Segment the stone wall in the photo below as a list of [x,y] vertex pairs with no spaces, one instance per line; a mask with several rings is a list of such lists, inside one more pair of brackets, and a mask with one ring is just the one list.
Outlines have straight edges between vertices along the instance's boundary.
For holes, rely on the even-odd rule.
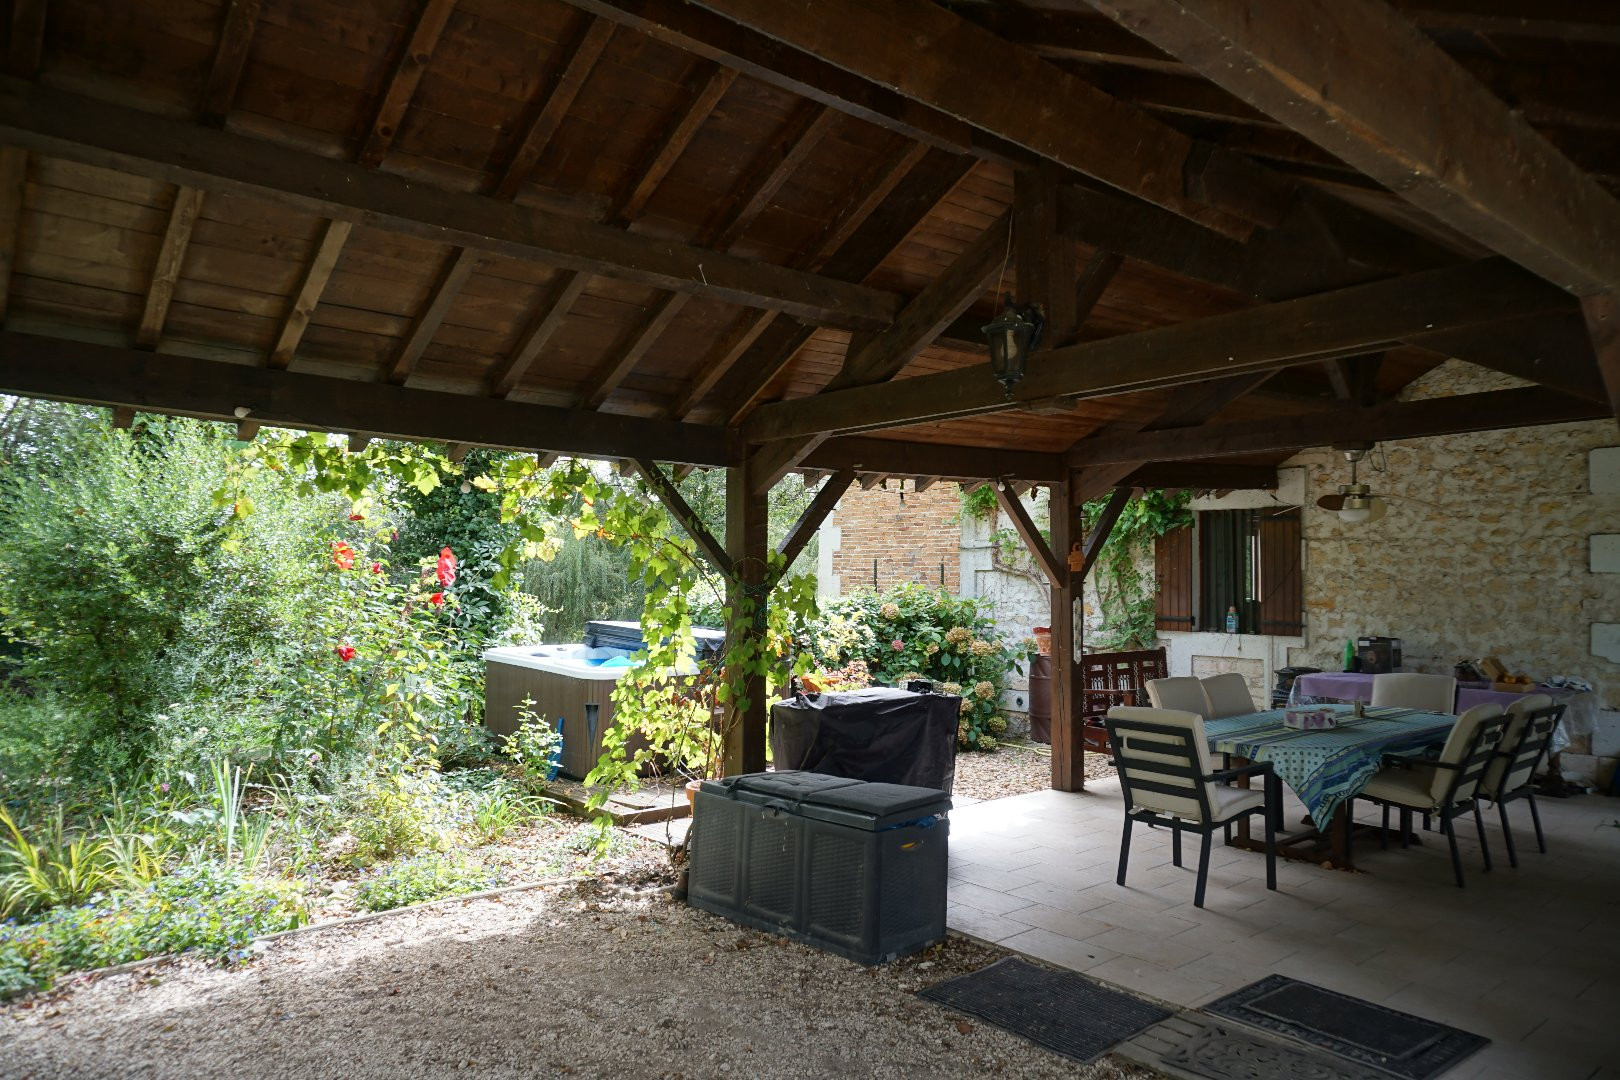
[[[1348,480],[1348,467],[1341,454],[1325,449],[1302,453],[1287,463],[1307,469],[1304,592],[1307,610],[1306,643],[1290,651],[1289,662],[1337,670],[1346,638],[1366,635],[1401,637],[1405,668],[1449,674],[1457,659],[1496,655],[1514,673],[1578,676],[1594,684],[1605,709],[1620,708],[1620,656],[1593,655],[1601,626],[1620,620],[1620,572],[1594,572],[1592,536],[1620,532],[1620,483],[1611,491],[1592,452],[1620,442],[1613,420],[1383,443],[1362,464],[1362,478],[1376,494],[1390,496],[1386,518],[1351,526],[1309,504]],[[1452,360],[1411,385],[1402,397],[1415,400],[1522,385],[1519,381]],[[1593,749],[1610,749],[1619,715],[1598,716],[1597,730],[1565,753],[1564,774],[1601,781],[1614,763],[1593,760]]]

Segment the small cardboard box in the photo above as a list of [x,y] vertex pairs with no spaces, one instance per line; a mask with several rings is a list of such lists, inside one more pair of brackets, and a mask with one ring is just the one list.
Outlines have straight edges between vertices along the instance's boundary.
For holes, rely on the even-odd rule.
[[1295,708],[1286,710],[1283,719],[1284,726],[1295,729],[1306,730],[1322,730],[1336,727],[1336,716],[1328,710],[1316,708]]
[[1494,683],[1500,682],[1503,677],[1509,673],[1505,665],[1497,658],[1493,656],[1487,656],[1480,661],[1478,667],[1483,674]]

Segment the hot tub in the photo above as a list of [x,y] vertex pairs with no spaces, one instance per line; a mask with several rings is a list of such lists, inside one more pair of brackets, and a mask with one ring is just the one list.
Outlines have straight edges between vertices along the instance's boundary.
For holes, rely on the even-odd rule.
[[561,773],[580,780],[594,767],[602,752],[601,735],[614,715],[611,694],[618,679],[628,671],[628,650],[567,644],[493,648],[482,654],[486,664],[486,725],[499,736],[515,732],[523,699],[532,699],[532,708],[562,733],[563,743],[559,762]]

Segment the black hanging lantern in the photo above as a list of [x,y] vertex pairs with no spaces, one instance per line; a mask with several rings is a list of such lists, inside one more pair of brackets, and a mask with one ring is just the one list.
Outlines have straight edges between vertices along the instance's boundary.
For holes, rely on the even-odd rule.
[[1015,305],[1010,294],[1004,299],[1005,307],[1000,316],[981,328],[988,341],[990,364],[994,376],[1002,385],[1006,394],[1010,399],[1013,388],[1025,374],[1028,355],[1038,346],[1044,327],[1044,316],[1038,304]]

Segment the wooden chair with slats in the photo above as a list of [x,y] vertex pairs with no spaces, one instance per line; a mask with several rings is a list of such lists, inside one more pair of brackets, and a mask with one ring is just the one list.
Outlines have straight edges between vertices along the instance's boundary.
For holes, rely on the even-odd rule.
[[1081,731],[1086,750],[1112,756],[1112,749],[1107,736],[1105,721],[1109,710],[1117,706],[1134,706],[1147,704],[1146,684],[1150,680],[1167,676],[1167,653],[1162,647],[1156,649],[1083,654],[1076,662],[1076,677],[1080,682]]

